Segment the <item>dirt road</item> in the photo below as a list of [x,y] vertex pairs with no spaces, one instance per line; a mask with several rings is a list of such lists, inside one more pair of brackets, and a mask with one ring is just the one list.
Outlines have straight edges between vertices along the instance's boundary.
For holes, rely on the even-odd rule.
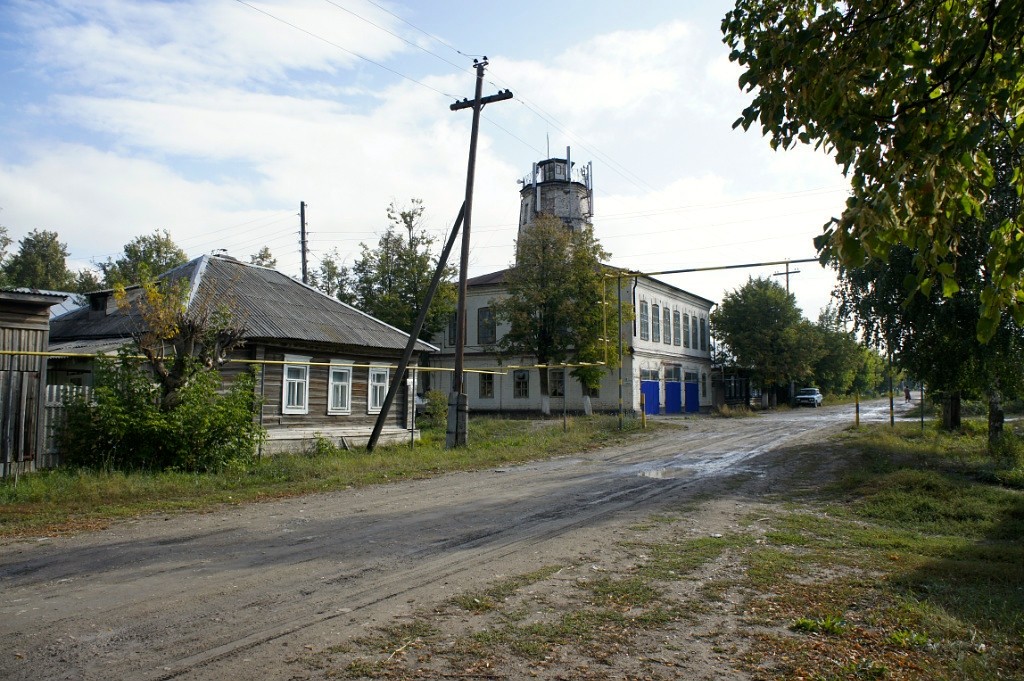
[[[727,488],[734,476],[773,478],[771,450],[788,445],[819,441],[852,422],[852,407],[796,410],[749,419],[680,418],[680,428],[641,438],[630,445],[528,465],[224,509],[212,513],[145,517],[81,536],[11,541],[0,546],[0,679],[160,679],[291,678],[288,660],[305,650],[318,650],[405,611],[440,601],[471,586],[600,550],[610,531],[658,510]],[[863,420],[884,415],[881,402],[861,411]]]

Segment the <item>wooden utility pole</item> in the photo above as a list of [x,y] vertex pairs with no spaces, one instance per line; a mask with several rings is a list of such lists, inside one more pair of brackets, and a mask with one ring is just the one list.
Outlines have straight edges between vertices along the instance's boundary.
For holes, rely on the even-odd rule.
[[305,212],[306,204],[303,200],[300,204],[300,240],[301,262],[301,279],[303,284],[308,284],[307,251],[306,225]]
[[463,387],[464,351],[467,321],[466,299],[474,178],[480,114],[484,105],[513,98],[513,94],[508,89],[486,97],[482,97],[484,72],[488,62],[486,56],[480,61],[474,59],[476,74],[475,94],[473,100],[464,99],[450,106],[451,111],[472,108],[473,113],[465,196],[458,292],[455,360],[449,403],[448,423],[446,437],[446,449],[467,445],[468,403]]

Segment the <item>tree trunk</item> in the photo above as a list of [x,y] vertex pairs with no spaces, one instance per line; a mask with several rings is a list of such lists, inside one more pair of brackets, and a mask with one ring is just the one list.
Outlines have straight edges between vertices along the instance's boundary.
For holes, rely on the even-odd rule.
[[991,446],[1002,437],[1004,428],[1004,412],[1001,402],[1001,394],[998,387],[994,387],[989,394],[988,429],[988,441]]
[[[548,369],[543,367],[538,370],[539,376],[541,399],[541,412],[545,417],[550,416],[550,402]],[[537,362],[542,365],[546,362]]]
[[961,398],[959,390],[954,392],[946,393],[943,397],[943,409],[942,413],[943,421],[943,429],[949,431],[959,430],[961,427]]
[[586,389],[584,386],[583,403],[583,411],[586,416],[592,416],[593,414],[592,404],[590,395],[586,393]]

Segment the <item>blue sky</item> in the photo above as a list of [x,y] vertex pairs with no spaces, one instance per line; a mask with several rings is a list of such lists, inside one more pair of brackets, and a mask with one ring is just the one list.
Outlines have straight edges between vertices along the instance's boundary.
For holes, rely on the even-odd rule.
[[[53,229],[67,245],[74,268],[116,257],[131,238],[165,228],[192,257],[221,248],[243,260],[267,244],[284,272],[299,273],[298,204],[306,201],[312,265],[334,248],[348,264],[385,228],[387,204],[421,197],[427,209],[424,225],[441,239],[463,199],[471,113],[449,111],[449,103],[473,92],[472,56],[489,56],[485,94],[509,87],[516,98],[484,108],[477,171],[470,276],[506,267],[512,259],[519,202],[517,179],[548,154],[561,157],[570,145],[574,161],[594,163],[595,231],[616,265],[650,272],[815,256],[811,241],[828,219],[842,211],[846,183],[830,158],[807,149],[774,152],[759,133],[731,129],[746,102],[718,28],[728,2],[515,2],[344,0],[210,0],[149,2],[113,0],[6,0],[0,7],[0,222],[16,241],[33,229]],[[833,276],[814,263],[800,265],[790,284],[805,314],[814,320],[833,286]],[[749,274],[770,275],[782,268],[662,277],[713,301],[743,284]]]

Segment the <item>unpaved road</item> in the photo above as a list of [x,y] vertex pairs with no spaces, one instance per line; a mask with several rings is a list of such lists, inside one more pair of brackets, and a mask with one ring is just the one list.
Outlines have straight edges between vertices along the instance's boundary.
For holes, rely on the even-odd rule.
[[[306,650],[322,649],[409,609],[436,602],[500,576],[522,573],[585,553],[599,552],[610,531],[665,507],[717,492],[734,475],[772,476],[770,451],[785,446],[819,441],[852,422],[852,407],[796,410],[746,419],[691,418],[679,421],[684,427],[644,437],[628,445],[534,464],[229,508],[209,513],[146,517],[80,536],[7,541],[0,551],[0,679],[290,679],[295,671],[288,661]],[[886,405],[876,402],[861,408],[863,420],[887,419]]]

